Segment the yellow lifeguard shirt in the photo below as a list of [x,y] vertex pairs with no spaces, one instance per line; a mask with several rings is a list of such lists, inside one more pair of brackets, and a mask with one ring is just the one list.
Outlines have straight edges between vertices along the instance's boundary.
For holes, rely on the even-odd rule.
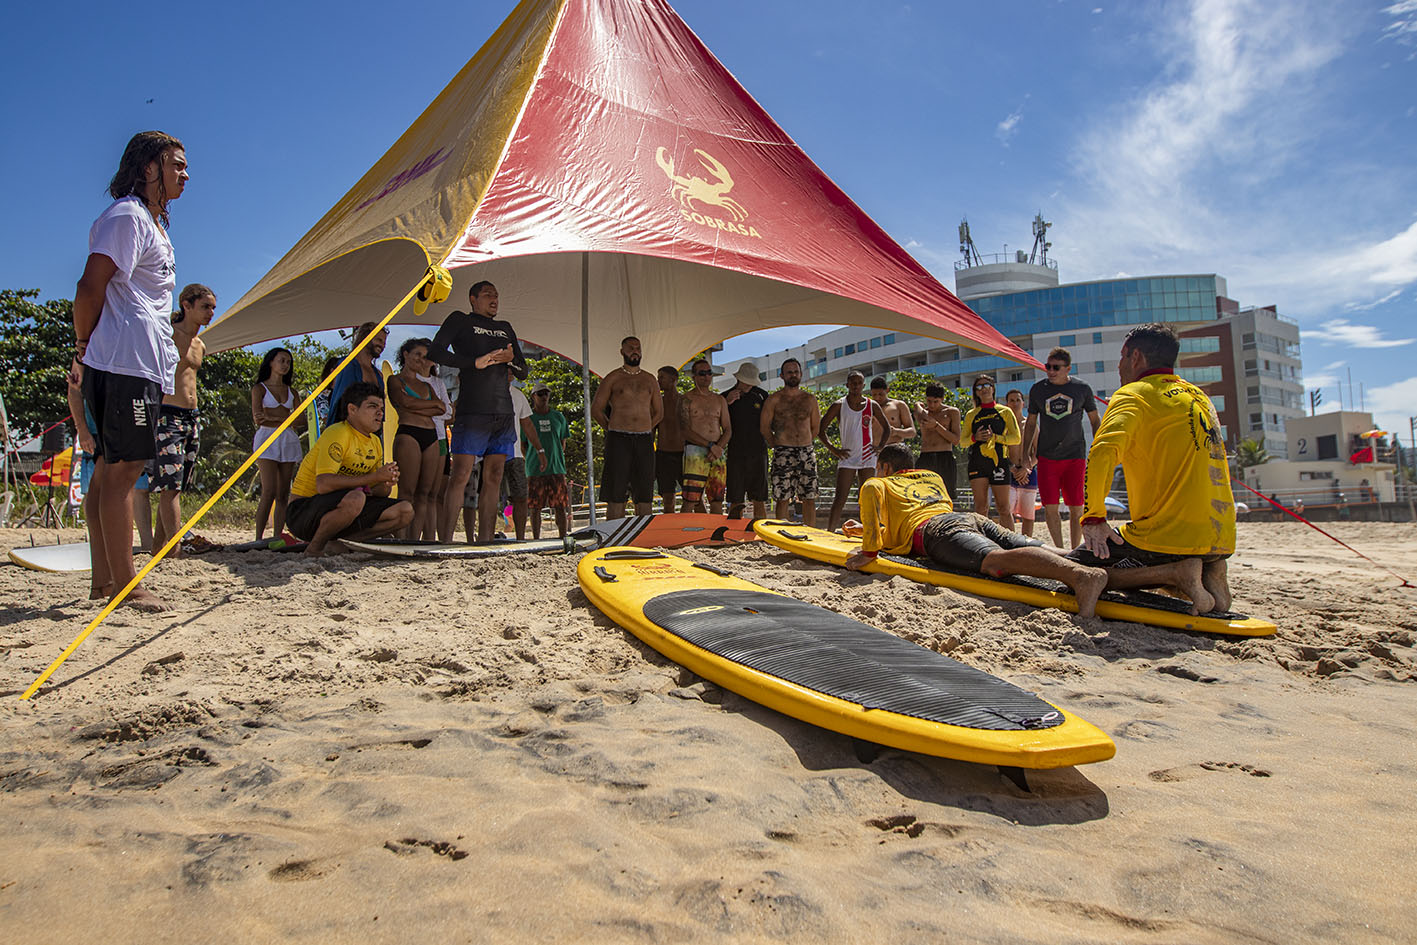
[[315,445],[303,459],[291,486],[291,495],[297,497],[310,497],[317,494],[316,478],[322,474],[335,474],[349,476],[362,476],[378,468],[382,464],[383,450],[381,442],[376,436],[361,434],[346,422],[331,424],[320,436]]
[[1126,480],[1131,522],[1119,529],[1126,541],[1144,550],[1183,555],[1227,554],[1235,551],[1236,519],[1225,448],[1216,411],[1203,391],[1172,373],[1157,373],[1127,384],[1115,393],[1104,414],[1087,459],[1085,518],[1103,518],[1115,467],[1121,463]]
[[863,526],[862,549],[866,553],[910,554],[914,531],[932,517],[953,511],[952,503],[941,477],[931,470],[912,469],[869,479],[860,487],[859,498]]

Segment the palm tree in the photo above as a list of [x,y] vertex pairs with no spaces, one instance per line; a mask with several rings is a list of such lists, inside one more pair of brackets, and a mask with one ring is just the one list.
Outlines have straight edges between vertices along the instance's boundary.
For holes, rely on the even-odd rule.
[[1253,438],[1241,440],[1236,449],[1235,459],[1237,466],[1242,469],[1267,463],[1271,458],[1265,449],[1261,440]]

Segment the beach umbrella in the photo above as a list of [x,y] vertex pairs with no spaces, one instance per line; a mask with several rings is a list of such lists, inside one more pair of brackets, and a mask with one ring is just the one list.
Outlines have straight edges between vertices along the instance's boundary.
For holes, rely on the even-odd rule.
[[44,460],[39,469],[28,478],[32,484],[43,486],[59,486],[67,488],[69,483],[71,466],[73,458],[73,448],[69,447]]
[[1037,366],[1038,362],[974,314],[854,204],[763,110],[663,0],[524,0],[395,144],[276,265],[202,335],[213,351],[378,319],[435,265],[452,271],[452,294],[421,317],[408,304],[393,321],[437,325],[454,308],[466,308],[468,287],[484,278],[498,285],[502,312],[522,338],[573,358],[599,374],[618,366],[621,337],[638,336],[646,365],[679,364],[723,339],[753,330],[799,324],[850,324],[923,335]]

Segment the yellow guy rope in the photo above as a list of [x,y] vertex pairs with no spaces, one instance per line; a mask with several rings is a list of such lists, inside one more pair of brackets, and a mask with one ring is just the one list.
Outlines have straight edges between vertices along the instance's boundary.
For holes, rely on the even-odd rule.
[[177,546],[182,538],[252,465],[262,454],[314,400],[356,356],[372,338],[385,328],[399,310],[411,301],[423,286],[436,278],[436,273],[430,268],[429,273],[395,305],[377,325],[326,378],[322,380],[261,445],[228,479],[152,558],[118,594],[112,598],[87,627],[39,676],[20,696],[20,700],[28,700],[59,667],[167,554]]

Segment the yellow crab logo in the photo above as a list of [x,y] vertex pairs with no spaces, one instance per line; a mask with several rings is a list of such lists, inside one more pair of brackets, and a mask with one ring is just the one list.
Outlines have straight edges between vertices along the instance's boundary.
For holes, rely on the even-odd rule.
[[[700,149],[692,150],[701,167],[709,173],[708,178],[676,173],[676,166],[666,147],[658,147],[655,156],[656,163],[672,183],[671,193],[680,206],[680,211],[684,218],[699,225],[757,238],[762,238],[756,228],[742,224],[748,217],[747,210],[737,201],[728,195],[735,183],[727,167],[715,157]],[[732,219],[726,220],[710,215],[710,208],[717,208]]]

